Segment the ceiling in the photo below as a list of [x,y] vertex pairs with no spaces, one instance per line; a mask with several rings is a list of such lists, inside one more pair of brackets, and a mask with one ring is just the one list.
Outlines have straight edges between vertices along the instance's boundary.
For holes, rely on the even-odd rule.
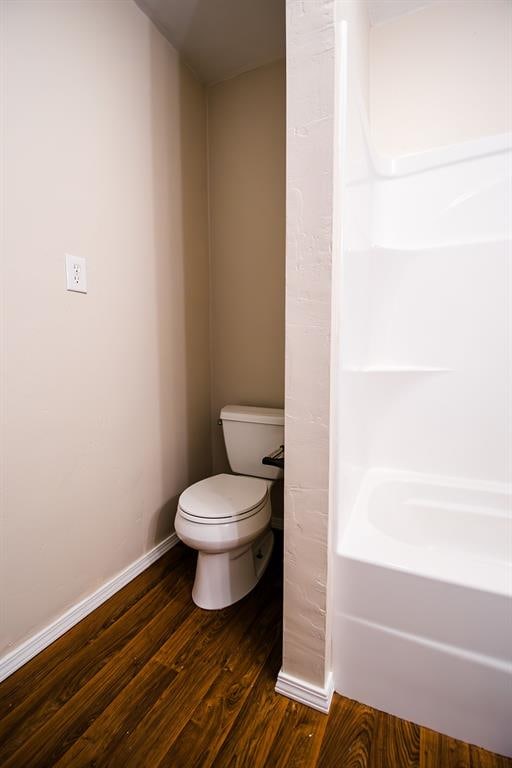
[[151,18],[166,37],[183,56],[196,75],[205,83],[214,83],[285,57],[285,0],[136,0],[141,9]]
[[[150,17],[165,36],[182,55],[200,80],[208,84],[217,82],[285,57],[285,0],[136,0],[141,9]],[[366,0],[370,23],[375,25],[443,0]]]

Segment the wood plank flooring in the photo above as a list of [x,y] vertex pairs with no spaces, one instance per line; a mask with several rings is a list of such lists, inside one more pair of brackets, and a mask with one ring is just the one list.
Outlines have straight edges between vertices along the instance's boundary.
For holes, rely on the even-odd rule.
[[194,606],[191,596],[196,554],[179,544],[139,577],[0,685],[0,768],[96,767],[143,768],[234,768],[238,766],[258,768],[512,768],[512,761],[441,735],[336,695],[328,717],[274,693],[275,680],[281,663],[282,576],[280,546],[260,584],[246,599],[220,612],[205,612]]

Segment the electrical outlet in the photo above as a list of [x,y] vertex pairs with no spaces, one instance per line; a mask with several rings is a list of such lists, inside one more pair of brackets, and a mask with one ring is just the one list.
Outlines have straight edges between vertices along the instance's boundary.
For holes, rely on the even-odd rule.
[[67,290],[76,292],[87,293],[86,263],[84,258],[72,256],[73,255],[66,254],[66,264]]

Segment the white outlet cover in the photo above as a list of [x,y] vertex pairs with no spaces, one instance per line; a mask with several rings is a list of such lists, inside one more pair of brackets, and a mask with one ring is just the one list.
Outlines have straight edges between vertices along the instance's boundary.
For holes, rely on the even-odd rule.
[[76,292],[87,293],[87,286],[86,263],[85,258],[73,256],[66,253],[66,268],[67,290]]

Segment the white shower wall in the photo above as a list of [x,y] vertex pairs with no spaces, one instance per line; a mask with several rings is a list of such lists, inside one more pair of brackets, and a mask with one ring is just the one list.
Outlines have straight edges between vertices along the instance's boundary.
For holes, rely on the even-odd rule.
[[[512,40],[511,5],[509,0],[442,0],[437,2],[427,2],[413,13],[403,14],[372,27],[369,62],[371,82],[369,106],[373,137],[379,151],[393,155],[416,152],[435,146],[453,144],[479,137],[504,132],[511,118],[509,102],[502,96],[509,86],[512,69]],[[388,5],[389,0],[380,0],[381,5]]]
[[[345,92],[345,150],[340,161],[342,223],[336,310],[338,335],[337,391],[344,393],[337,404],[338,484],[338,527],[343,529],[364,471],[372,465],[505,482],[510,479],[511,453],[507,437],[510,424],[507,345],[508,333],[509,240],[511,236],[510,137],[507,133],[437,148],[433,135],[431,149],[414,154],[391,157],[377,152],[368,119],[369,106],[375,107],[380,80],[366,67],[375,57],[371,50],[376,32],[382,49],[386,24],[371,30],[363,4],[345,0],[338,4],[338,17],[348,22],[346,71],[341,75]],[[503,56],[495,56],[496,75],[503,80]],[[454,100],[459,82],[457,71],[451,79]],[[418,35],[423,21],[423,10],[415,14]],[[395,115],[401,132],[404,128],[401,113]],[[387,23],[392,35],[399,18]],[[466,59],[479,52],[465,49]],[[506,114],[498,125],[506,128]],[[452,9],[447,19],[454,24]],[[438,24],[442,8],[436,9]],[[408,31],[415,21],[408,18]]]
[[[362,3],[338,3],[337,61],[339,109],[338,226],[333,269],[334,359],[333,411],[335,424],[333,509],[336,523],[333,604],[333,658],[335,686],[340,693],[462,739],[509,755],[512,751],[506,714],[512,706],[512,636],[509,622],[512,576],[510,353],[512,135],[504,117],[498,133],[439,147],[435,131],[420,152],[391,156],[378,152],[375,127],[368,118],[368,104],[375,104],[376,78],[366,79],[365,56],[372,58],[372,36]],[[452,84],[455,105],[462,55],[470,57],[485,53],[459,44],[442,86],[446,92]],[[390,100],[387,119],[397,118],[397,134],[414,135],[414,118],[404,124],[404,105],[395,110]],[[456,34],[452,4],[439,4],[438,23],[448,5],[445,22]],[[503,57],[497,57],[497,82],[503,82]],[[461,113],[463,123],[468,121],[467,103]],[[488,3],[492,14],[501,3]],[[502,100],[511,94],[497,88]]]
[[506,482],[510,473],[508,392],[510,387],[507,351],[509,296],[509,215],[511,201],[507,183],[511,151],[506,150],[402,177],[374,178],[367,193],[371,208],[370,217],[373,245],[345,249],[341,326],[349,330],[342,345],[341,373],[348,394],[345,424],[353,424],[354,438],[364,430],[365,457],[354,451],[352,442],[344,441],[346,461],[352,464],[383,466]]

